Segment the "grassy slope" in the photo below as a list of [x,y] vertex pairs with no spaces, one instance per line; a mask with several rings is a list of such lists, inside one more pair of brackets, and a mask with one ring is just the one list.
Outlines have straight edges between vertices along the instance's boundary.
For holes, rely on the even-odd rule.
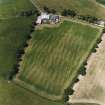
[[80,14],[86,14],[93,15],[98,17],[103,18],[105,19],[105,14],[104,10],[105,12],[105,8],[101,6],[97,3],[96,2],[95,0],[31,0],[34,1],[40,8],[44,8],[42,7],[46,6],[50,8],[53,8],[59,12],[61,12],[63,9],[68,8],[75,10]]
[[30,0],[0,0],[0,18],[10,18],[8,17],[14,16],[21,12],[21,11],[25,11],[34,9],[33,5],[28,1]]
[[[87,26],[80,24],[77,23],[66,21],[63,23],[58,27],[56,28],[45,28],[42,30],[38,30],[33,33],[33,38],[28,48],[24,57],[24,59],[21,65],[21,69],[20,78],[21,79],[27,82],[27,83],[34,84],[35,88],[36,88],[35,93],[36,91],[39,95],[41,90],[48,94],[62,97],[63,92],[64,94],[64,89],[71,83],[73,79],[77,74],[79,68],[81,64],[86,58],[96,40],[99,36],[99,30],[95,28],[91,28],[90,26]],[[44,92],[43,95],[44,96],[45,96]]]

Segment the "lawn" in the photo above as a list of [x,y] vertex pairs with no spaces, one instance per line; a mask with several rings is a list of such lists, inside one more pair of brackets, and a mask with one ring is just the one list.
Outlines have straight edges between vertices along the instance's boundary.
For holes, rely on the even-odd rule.
[[100,29],[91,27],[90,26],[68,21],[64,21],[59,27],[51,28],[45,28],[41,30],[36,30],[32,35],[32,39],[29,46],[26,50],[25,52],[26,52],[21,63],[20,71],[18,79],[16,79],[19,84],[24,86],[25,87],[38,94],[49,99],[56,100],[61,100],[63,96],[64,92],[64,88],[65,89],[69,86],[70,86],[73,80],[78,73],[79,69],[81,65],[88,55],[93,46],[96,42],[97,38],[101,37],[100,36]]
[[[46,6],[51,9],[55,9],[58,13],[59,12],[63,11],[63,9],[68,9],[66,8],[72,9],[76,11],[77,11],[78,14],[89,15],[95,16],[100,18],[104,18],[105,20],[105,14],[104,10],[105,12],[105,7],[100,6],[95,0],[65,0],[67,1],[63,0],[32,0],[34,3],[42,9],[43,9],[44,6]],[[101,1],[103,0],[99,0]]]
[[35,8],[31,3],[29,0],[0,0],[0,18],[9,18],[15,16],[16,16],[21,12],[25,11],[34,10]]

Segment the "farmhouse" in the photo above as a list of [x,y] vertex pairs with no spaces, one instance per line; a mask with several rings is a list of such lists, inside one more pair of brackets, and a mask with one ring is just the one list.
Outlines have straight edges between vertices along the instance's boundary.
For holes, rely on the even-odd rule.
[[45,23],[54,24],[58,23],[60,18],[59,17],[58,15],[49,14],[42,12],[40,16],[38,16],[36,23],[37,24],[44,24]]

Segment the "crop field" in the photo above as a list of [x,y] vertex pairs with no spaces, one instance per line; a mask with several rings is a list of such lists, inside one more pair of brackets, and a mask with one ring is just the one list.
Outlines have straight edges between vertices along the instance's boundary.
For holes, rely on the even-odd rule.
[[88,103],[90,101],[91,103],[91,100],[97,103],[100,103],[101,105],[105,105],[105,33],[102,38],[102,42],[99,44],[99,48],[98,48],[96,53],[93,53],[90,57],[88,61],[87,69],[87,73],[85,77],[83,77],[80,81],[75,87],[75,89],[74,87],[75,91],[71,98],[70,97],[71,102],[76,100],[77,101],[81,100],[82,101],[87,100]]
[[0,0],[0,18],[9,18],[13,16],[17,16],[18,14],[19,13],[25,11],[33,10],[36,8],[31,4],[32,3],[28,1],[30,0]]
[[[95,16],[100,18],[104,18],[105,20],[105,14],[104,10],[105,12],[105,7],[101,6],[97,3],[96,4],[96,0],[65,0],[67,1],[63,0],[32,0],[34,3],[42,9],[43,9],[44,6],[46,6],[51,9],[54,9],[58,12],[60,12],[64,10],[65,9],[69,9],[67,8],[72,9],[76,11],[77,11],[78,14],[89,15]],[[101,1],[103,0],[99,0]]]
[[68,21],[64,21],[59,27],[51,28],[45,28],[42,30],[36,30],[32,35],[32,39],[29,46],[26,50],[25,54],[21,63],[20,72],[18,78],[15,80],[22,85],[40,95],[49,99],[56,100],[61,100],[65,89],[69,86],[75,77],[78,73],[79,68],[88,55],[93,46],[96,42],[97,38],[99,38],[101,29],[91,27],[88,25],[84,25],[77,23]]

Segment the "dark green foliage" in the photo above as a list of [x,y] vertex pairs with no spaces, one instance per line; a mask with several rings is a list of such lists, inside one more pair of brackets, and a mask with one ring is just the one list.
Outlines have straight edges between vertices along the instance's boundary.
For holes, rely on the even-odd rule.
[[86,21],[90,23],[96,23],[98,20],[99,19],[93,16],[88,15],[84,16],[86,15],[79,15],[78,18],[79,19]]
[[103,33],[105,33],[105,27],[103,30]]
[[56,10],[55,9],[51,9],[46,6],[43,7],[44,12],[55,14],[56,12]]
[[35,16],[39,15],[39,12],[36,10],[31,10],[27,11],[22,11],[20,14],[20,16],[24,16],[29,17],[27,16],[37,15]]
[[95,0],[98,2],[105,5],[105,0]]
[[80,69],[80,74],[84,76],[85,74],[86,76],[86,69],[84,65],[82,65]]
[[64,9],[61,14],[63,16],[68,16],[75,17],[77,15],[75,11],[73,10],[68,9]]

